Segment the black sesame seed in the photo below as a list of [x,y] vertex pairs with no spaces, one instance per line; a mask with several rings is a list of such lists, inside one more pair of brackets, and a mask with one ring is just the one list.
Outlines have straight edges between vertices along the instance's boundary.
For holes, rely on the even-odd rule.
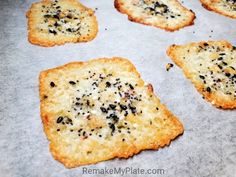
[[223,53],[220,53],[221,54],[218,54],[222,56],[227,54]]
[[113,104],[109,104],[109,106],[113,111],[116,107],[117,106]]
[[49,33],[51,33],[55,35],[58,33],[54,30],[52,29],[49,29]]
[[59,20],[60,19],[58,15],[53,15],[53,19],[54,18]]
[[110,82],[106,82],[106,87],[110,87],[111,85],[111,83]]
[[226,67],[227,63],[226,62],[222,61],[222,62]]
[[122,110],[126,110],[127,108],[127,106],[126,105],[122,105],[121,103],[120,107]]
[[134,87],[130,84],[129,85],[130,89],[132,89],[133,91]]
[[79,105],[83,106],[83,103],[76,102],[75,105],[77,106],[81,106]]
[[50,85],[51,87],[55,87],[55,83],[54,82],[50,82]]
[[46,18],[48,18],[52,16],[47,14],[43,16]]
[[202,79],[205,79],[205,77],[201,75],[198,76]]
[[225,73],[225,76],[230,77],[232,75],[229,73]]
[[107,113],[108,112],[106,108],[102,107],[100,107],[100,108],[103,113]]
[[73,29],[69,28],[67,29],[66,30],[66,31],[71,32],[73,31],[71,30]]
[[216,65],[221,69],[222,69],[224,68],[220,65]]
[[86,102],[87,107],[88,106],[90,105],[90,101],[88,99]]
[[72,122],[72,119],[68,118],[67,119],[68,122]]
[[59,123],[61,123],[63,121],[63,117],[61,116],[59,117],[58,117],[56,122]]
[[209,87],[206,88],[207,92],[211,92],[211,88]]
[[73,85],[77,84],[73,81],[69,81],[69,84]]

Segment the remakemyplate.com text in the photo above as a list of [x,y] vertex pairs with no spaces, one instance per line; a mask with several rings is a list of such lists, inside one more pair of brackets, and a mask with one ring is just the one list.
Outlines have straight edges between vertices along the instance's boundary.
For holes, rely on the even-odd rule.
[[106,168],[108,167],[102,168],[91,168],[83,167],[82,169],[82,173],[85,174],[119,174],[123,176],[124,175],[128,174],[143,175],[152,174],[157,175],[161,175],[165,174],[165,170],[163,169],[155,168],[151,169],[137,168],[130,167],[120,168],[122,167],[116,168],[118,167],[110,168]]

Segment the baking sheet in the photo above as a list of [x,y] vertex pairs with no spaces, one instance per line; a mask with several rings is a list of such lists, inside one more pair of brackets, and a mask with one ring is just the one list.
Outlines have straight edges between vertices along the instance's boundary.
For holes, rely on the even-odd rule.
[[[208,11],[202,8],[198,0],[183,1],[185,6],[192,9],[196,14],[197,18],[194,25],[173,33],[163,31],[157,28],[146,26],[128,21],[126,16],[119,13],[113,6],[113,0],[80,0],[89,7],[96,9],[96,14],[99,25],[99,32],[97,37],[91,42],[80,44],[68,44],[61,46],[47,48],[31,45],[27,40],[27,30],[25,14],[33,0],[0,0],[0,8],[0,97],[0,177],[45,177],[114,176],[121,176],[121,174],[83,174],[83,167],[67,169],[52,157],[48,149],[48,142],[42,128],[39,111],[38,84],[39,71],[74,61],[103,57],[121,56],[130,59],[135,65],[145,81],[152,83],[155,91],[162,101],[184,124],[185,130],[184,134],[172,142],[170,146],[156,151],[145,151],[126,160],[115,159],[93,165],[85,166],[89,169],[120,168],[164,169],[164,174],[153,174],[148,176],[182,177],[233,177],[236,173],[236,111],[227,111],[217,109],[203,99],[190,82],[184,76],[182,72],[176,65],[167,73],[164,66],[171,61],[165,54],[166,48],[173,43],[182,44],[194,41],[226,39],[236,46],[236,20],[231,19]],[[128,173],[123,176],[147,176]]]

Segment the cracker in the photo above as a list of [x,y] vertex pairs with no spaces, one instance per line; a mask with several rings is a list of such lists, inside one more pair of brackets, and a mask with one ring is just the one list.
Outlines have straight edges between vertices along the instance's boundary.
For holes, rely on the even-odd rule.
[[27,13],[28,23],[28,39],[30,43],[46,47],[49,47],[57,45],[62,45],[66,43],[88,42],[95,38],[97,34],[98,30],[98,26],[95,15],[93,10],[88,8],[84,6],[76,0],[60,0],[58,1],[44,0],[40,2],[33,3],[31,7]]
[[115,0],[115,5],[116,9],[122,13],[127,14],[130,21],[132,21],[143,24],[153,26],[169,31],[175,31],[186,26],[192,25],[194,22],[195,16],[194,12],[191,11],[184,7],[176,0]]
[[222,15],[232,18],[236,18],[236,1],[234,0],[200,0],[204,8],[209,9],[207,10],[213,11]]
[[40,73],[40,98],[41,116],[45,132],[50,143],[50,150],[55,159],[59,161],[69,168],[84,165],[91,164],[117,157],[120,158],[127,158],[136,154],[145,149],[157,149],[169,145],[171,141],[179,135],[183,133],[183,127],[179,120],[164,106],[154,94],[151,84],[145,84],[134,66],[127,59],[117,58],[107,59],[106,58],[91,60],[87,62],[77,62],[71,63],[52,69],[47,70]]
[[184,45],[173,45],[168,48],[167,53],[171,58],[183,71],[186,77],[190,79],[196,88],[203,96],[206,100],[210,102],[217,107],[225,109],[236,109],[236,48],[226,41],[208,41],[206,42],[192,43]]

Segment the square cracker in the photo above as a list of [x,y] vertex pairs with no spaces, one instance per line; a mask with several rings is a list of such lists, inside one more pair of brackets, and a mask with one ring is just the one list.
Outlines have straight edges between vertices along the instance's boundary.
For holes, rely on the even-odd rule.
[[228,17],[233,18],[235,19],[236,17],[236,1],[234,0],[200,0],[202,4],[202,6],[208,10],[213,11],[217,13]]
[[60,161],[68,168],[95,163],[117,157],[122,158],[127,158],[134,155],[145,149],[157,149],[169,145],[171,141],[179,135],[183,133],[183,127],[179,120],[164,106],[154,94],[152,86],[144,83],[136,69],[127,59],[117,58],[107,59],[106,58],[91,60],[87,62],[77,62],[71,63],[52,69],[47,70],[40,73],[40,84],[41,116],[43,123],[45,132],[50,142],[50,150],[56,160]]
[[178,30],[183,27],[192,25],[194,22],[195,17],[195,13],[181,5],[179,1],[177,0],[115,0],[115,5],[116,9],[120,12],[128,15],[128,20],[147,25],[153,26],[169,31],[174,31]]
[[60,0],[58,1],[44,0],[40,2],[33,3],[31,7],[27,13],[28,23],[28,39],[30,43],[46,47],[50,47],[56,45],[61,45],[68,42],[73,42],[73,43],[90,41],[96,37],[98,30],[98,26],[95,15],[93,10],[88,8],[84,6],[79,2],[75,0]]
[[173,45],[168,48],[167,53],[170,57],[183,71],[186,77],[190,79],[194,85],[197,90],[201,93],[206,100],[210,102],[217,107],[225,109],[236,109],[236,47],[231,45],[228,41],[204,41],[183,45]]

